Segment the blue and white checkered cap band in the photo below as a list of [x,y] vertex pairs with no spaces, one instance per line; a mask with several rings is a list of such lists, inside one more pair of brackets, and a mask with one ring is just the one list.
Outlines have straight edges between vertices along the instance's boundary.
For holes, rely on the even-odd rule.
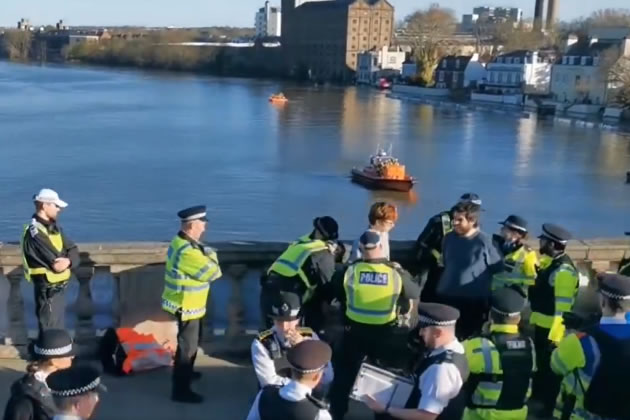
[[100,383],[100,378],[98,377],[90,383],[85,386],[73,389],[63,390],[59,391],[51,389],[51,394],[55,396],[64,397],[70,397],[74,396],[81,395],[94,390],[99,387]]
[[434,326],[450,326],[455,325],[457,321],[456,320],[444,321],[438,321],[428,317],[421,315],[419,315],[419,319],[418,317],[419,322],[425,325]]
[[299,309],[291,309],[290,312],[288,306],[285,302],[282,307],[278,308],[274,306],[272,306],[271,310],[272,314],[276,316],[280,316],[280,310],[284,311],[283,312],[282,316],[286,316],[297,317],[300,311]]
[[46,356],[59,356],[64,355],[72,351],[72,343],[62,347],[54,348],[41,348],[36,345],[34,347],[34,352],[39,355]]
[[630,295],[621,295],[613,293],[604,289],[601,289],[600,292],[603,295],[611,299],[616,300],[630,300]]

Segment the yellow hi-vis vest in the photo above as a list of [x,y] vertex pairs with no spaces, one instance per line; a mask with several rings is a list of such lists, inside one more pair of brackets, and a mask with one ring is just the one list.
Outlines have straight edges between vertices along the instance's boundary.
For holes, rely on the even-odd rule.
[[[441,226],[442,228],[442,242],[445,236],[453,230],[452,222],[450,214],[451,213],[445,212],[440,215]],[[439,266],[443,266],[443,259],[441,251],[434,248],[430,250],[432,254],[436,259]]]
[[162,297],[162,309],[172,314],[180,313],[182,321],[202,318],[206,312],[206,308],[211,282],[217,279],[222,275],[215,251],[207,255],[189,241],[177,235],[172,241],[168,250],[165,271],[165,285]]
[[271,266],[268,271],[268,274],[275,273],[284,277],[290,277],[299,276],[306,287],[306,293],[303,299],[303,303],[309,300],[315,289],[316,285],[312,284],[302,269],[303,265],[309,256],[316,252],[322,251],[327,249],[326,243],[321,240],[313,240],[307,235],[301,237],[290,245]]
[[520,286],[526,292],[528,287],[534,285],[536,276],[536,271],[537,257],[535,251],[529,249],[525,246],[521,246],[520,248],[504,257],[503,264],[504,270],[494,275],[492,281],[492,291],[504,287],[514,285]]
[[47,237],[56,251],[61,252],[63,248],[63,239],[60,232],[54,233],[49,233],[48,229],[43,225],[35,220],[34,219],[30,225],[25,225],[21,239],[21,243],[24,275],[27,281],[31,281],[33,275],[45,275],[48,282],[52,284],[64,282],[69,280],[71,276],[71,270],[67,269],[60,273],[57,273],[45,267],[39,267],[33,268],[29,267],[24,251],[24,239],[25,235],[30,234],[39,233]]
[[380,263],[358,262],[348,267],[345,273],[344,286],[346,297],[346,316],[351,320],[361,324],[378,325],[383,325],[394,321],[397,316],[397,302],[402,290],[402,279],[399,273],[393,268],[386,264]]

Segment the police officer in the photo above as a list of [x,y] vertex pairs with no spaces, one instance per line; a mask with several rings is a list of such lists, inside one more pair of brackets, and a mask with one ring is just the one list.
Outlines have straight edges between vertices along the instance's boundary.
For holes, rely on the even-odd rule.
[[434,303],[420,303],[418,308],[419,320],[419,333],[428,351],[418,362],[414,377],[415,381],[415,386],[405,408],[389,407],[383,405],[370,396],[365,399],[365,404],[382,418],[432,420],[436,418],[448,420],[460,419],[464,408],[464,393],[460,391],[468,376],[468,368],[463,346],[457,339],[455,335],[455,325],[459,316],[459,310],[446,305]]
[[518,286],[503,287],[494,291],[491,299],[490,322],[489,334],[467,340],[463,343],[470,373],[466,388],[468,396],[467,406],[463,420],[525,420],[528,414],[527,401],[531,393],[531,382],[535,368],[535,358],[533,342],[529,337],[519,332],[518,325],[521,319],[521,312],[526,304],[526,297]]
[[50,189],[42,189],[34,196],[35,212],[29,225],[25,226],[22,236],[21,246],[22,250],[24,275],[27,280],[33,282],[34,290],[35,313],[38,321],[39,334],[46,329],[64,329],[65,300],[65,289],[71,277],[71,269],[77,269],[80,263],[79,253],[75,244],[66,236],[57,222],[60,211],[68,206],[66,202],[60,199],[58,194]]
[[99,392],[106,391],[106,387],[100,382],[99,371],[90,366],[74,366],[67,369],[57,371],[48,376],[46,380],[54,401],[60,413],[54,416],[52,420],[86,420],[92,417],[99,401]]
[[210,283],[216,280],[222,275],[217,256],[213,250],[202,245],[201,241],[206,229],[207,219],[206,207],[201,205],[181,210],[178,214],[181,221],[181,229],[171,242],[168,249],[165,276],[165,286],[162,296],[162,309],[176,316],[178,325],[177,348],[174,361],[172,399],[179,402],[190,403],[202,403],[203,397],[191,390],[191,381],[200,377],[200,373],[193,371],[198,346],[202,333],[202,320],[206,312],[207,301],[210,289]]
[[312,390],[320,383],[323,377],[325,368],[329,365],[332,353],[330,346],[321,340],[304,340],[290,349],[287,354],[287,359],[291,367],[292,377],[290,381],[284,385],[269,385],[262,389],[257,395],[246,420],[330,420],[331,418],[326,405],[311,395]]
[[[447,233],[452,232],[452,222],[453,216],[451,210],[445,210],[430,218],[424,229],[420,234],[417,239],[415,247],[415,252],[417,259],[418,274],[422,278],[426,277],[422,291],[422,301],[429,302],[435,301],[436,295],[436,287],[442,273],[443,268],[442,253],[442,242]],[[480,206],[482,205],[482,200],[476,193],[466,193],[461,196],[458,202],[471,202]]]
[[516,215],[509,215],[504,222],[499,223],[502,225],[500,235],[494,235],[494,240],[503,256],[503,262],[501,271],[493,275],[492,284],[492,289],[495,290],[501,287],[513,285],[519,286],[526,294],[529,287],[534,285],[536,274],[536,267],[538,263],[537,253],[522,242],[526,239],[528,234],[527,225],[527,221],[521,217]]
[[55,371],[70,368],[75,353],[72,339],[66,330],[49,329],[43,331],[39,336],[32,349],[33,359],[27,366],[27,373],[10,387],[11,396],[7,404],[4,415],[4,420],[50,420],[57,411],[51,395],[46,383],[46,378]]
[[570,233],[561,227],[551,224],[544,224],[540,237],[540,253],[550,258],[545,268],[539,270],[535,283],[530,289],[531,316],[530,321],[534,326],[534,340],[536,351],[537,372],[534,377],[532,398],[542,403],[542,410],[539,414],[543,416],[550,416],[553,410],[555,399],[559,392],[560,382],[550,369],[550,359],[553,348],[564,337],[565,329],[562,314],[571,311],[574,305],[579,285],[578,272],[572,260],[565,252],[567,242],[571,237]]
[[[271,329],[261,332],[251,345],[251,352],[253,365],[260,387],[264,387],[268,385],[286,385],[291,379],[291,371],[287,359],[287,353],[292,347],[305,340],[311,339],[318,340],[319,338],[313,330],[307,327],[299,327],[301,319],[300,314],[301,307],[299,295],[290,292],[278,292],[271,306],[269,315],[272,319],[274,324]],[[324,370],[320,389],[326,389],[333,379],[333,372],[331,364],[327,364]]]
[[418,298],[420,291],[419,286],[413,282],[411,276],[398,265],[387,260],[380,244],[380,235],[373,231],[366,231],[359,239],[363,258],[335,276],[333,283],[337,288],[336,297],[345,304],[345,328],[339,351],[333,362],[335,374],[330,394],[331,412],[335,419],[342,419],[347,411],[349,394],[364,357],[368,356],[373,362],[391,355],[393,334],[401,307],[403,313],[409,312],[409,301]]
[[309,234],[303,236],[289,246],[272,265],[265,276],[261,280],[261,297],[260,304],[263,318],[267,321],[266,327],[270,329],[271,323],[266,316],[272,298],[278,290],[294,292],[300,296],[306,325],[319,332],[323,326],[323,317],[321,311],[321,297],[317,290],[321,286],[330,282],[335,270],[335,251],[337,247],[338,231],[338,224],[331,216],[316,217],[313,222],[313,231]]
[[630,396],[627,382],[630,377],[630,325],[627,320],[630,310],[630,277],[614,274],[598,275],[599,284],[599,299],[602,312],[602,317],[598,324],[585,328],[582,332],[569,335],[561,341],[551,358],[551,369],[558,375],[563,377],[562,388],[553,417],[557,419],[585,420],[606,418],[611,419],[628,419],[630,414]]

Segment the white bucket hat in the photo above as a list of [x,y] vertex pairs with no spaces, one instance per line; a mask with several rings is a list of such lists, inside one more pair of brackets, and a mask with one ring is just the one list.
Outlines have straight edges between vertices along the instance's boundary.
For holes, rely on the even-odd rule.
[[68,206],[68,203],[60,199],[58,193],[51,189],[43,188],[45,189],[40,190],[38,194],[34,196],[34,200],[38,202],[45,203],[51,203],[56,205],[61,208],[64,208]]

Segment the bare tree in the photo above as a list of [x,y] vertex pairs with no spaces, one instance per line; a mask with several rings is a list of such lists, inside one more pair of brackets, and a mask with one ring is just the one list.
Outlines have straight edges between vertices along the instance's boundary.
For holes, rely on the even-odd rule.
[[425,86],[430,86],[434,84],[434,73],[442,56],[446,54],[448,50],[446,42],[448,37],[454,33],[457,23],[453,10],[441,8],[436,2],[427,9],[423,10],[419,10],[406,17],[405,22],[405,31],[411,39],[415,58],[419,68],[419,72],[418,77],[421,84]]
[[587,21],[588,25],[592,27],[630,27],[630,9],[614,9],[610,8],[608,9],[603,9],[593,12]]
[[614,90],[614,96],[617,103],[625,108],[630,109],[630,57],[621,57],[610,69],[608,73],[608,83]]
[[30,55],[32,44],[32,33],[29,31],[13,30],[5,31],[4,38],[4,47],[10,60],[28,60]]
[[537,50],[554,41],[548,40],[542,32],[529,29],[522,24],[515,27],[513,24],[508,22],[497,26],[495,30],[495,43],[503,47],[503,52],[509,52],[519,50]]

